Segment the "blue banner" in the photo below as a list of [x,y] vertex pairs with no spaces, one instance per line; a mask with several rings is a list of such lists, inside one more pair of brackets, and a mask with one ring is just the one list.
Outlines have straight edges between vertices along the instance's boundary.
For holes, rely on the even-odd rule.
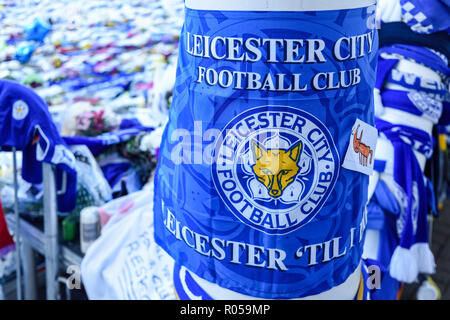
[[356,118],[373,125],[373,92],[378,44],[378,38],[374,23],[374,5],[357,9],[288,12],[266,11],[223,11],[186,9],[185,23],[181,34],[177,78],[167,126],[163,135],[155,181],[155,239],[177,262],[204,279],[243,294],[265,298],[297,298],[320,293],[344,282],[360,263],[366,221],[364,210],[367,200],[368,176],[341,167]]

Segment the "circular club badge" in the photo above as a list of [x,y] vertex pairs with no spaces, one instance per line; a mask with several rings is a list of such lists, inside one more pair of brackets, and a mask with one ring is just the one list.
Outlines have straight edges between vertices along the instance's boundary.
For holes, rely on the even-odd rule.
[[21,120],[25,119],[28,114],[29,110],[29,108],[27,104],[23,101],[22,100],[18,100],[14,102],[12,110],[12,117],[16,120]]
[[339,156],[330,133],[323,123],[307,112],[287,106],[262,106],[242,112],[227,124],[215,146],[215,160],[212,166],[212,175],[217,192],[230,210],[240,221],[254,228],[269,234],[285,234],[300,228],[311,220],[324,204],[335,184],[339,171]]

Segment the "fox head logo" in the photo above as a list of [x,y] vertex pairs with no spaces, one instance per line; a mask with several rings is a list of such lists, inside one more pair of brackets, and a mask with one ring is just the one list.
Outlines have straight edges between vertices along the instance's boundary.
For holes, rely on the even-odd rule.
[[258,181],[259,181],[265,186],[272,197],[277,198],[281,196],[285,188],[294,181],[300,169],[298,164],[302,149],[302,143],[299,141],[287,150],[281,149],[266,149],[254,139],[251,144],[251,148],[256,162],[252,167],[253,172]]
[[[287,234],[303,226],[313,219],[326,202],[334,186],[338,176],[340,159],[333,137],[325,125],[313,115],[301,109],[287,106],[270,105],[249,109],[236,116],[222,129],[223,139],[218,139],[215,148],[216,161],[211,165],[211,172],[215,189],[225,205],[235,217],[252,228],[271,234]],[[288,116],[298,118],[293,126],[283,121],[279,123],[278,119]],[[249,120],[257,122],[266,118],[269,123],[259,128],[254,128]],[[242,125],[248,134],[240,135]],[[297,121],[303,123],[302,127],[297,127]]]

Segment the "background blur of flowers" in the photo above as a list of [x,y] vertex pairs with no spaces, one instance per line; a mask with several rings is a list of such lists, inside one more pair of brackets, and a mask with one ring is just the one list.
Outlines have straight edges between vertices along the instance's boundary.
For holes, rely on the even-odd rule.
[[77,135],[88,136],[96,136],[100,134],[112,131],[118,128],[119,122],[118,118],[114,116],[110,113],[105,112],[105,110],[87,110],[76,116],[76,122],[75,127]]

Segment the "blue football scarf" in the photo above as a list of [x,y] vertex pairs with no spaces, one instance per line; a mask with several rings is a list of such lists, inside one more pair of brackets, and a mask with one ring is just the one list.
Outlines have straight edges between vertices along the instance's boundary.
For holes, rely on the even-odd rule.
[[[74,209],[76,202],[76,186],[77,176],[74,157],[64,141],[60,136],[48,110],[46,103],[30,89],[12,81],[0,80],[0,146],[10,149],[14,147],[23,151],[22,176],[25,181],[36,184],[42,183],[42,162],[53,164],[56,168],[57,202],[59,213],[65,213]],[[35,137],[40,137],[36,144],[31,143]]]
[[390,265],[390,275],[397,280],[410,283],[416,280],[419,272],[428,273],[433,273],[435,265],[433,255],[430,250],[428,242],[427,231],[428,197],[429,195],[420,166],[414,154],[413,149],[423,154],[430,159],[433,149],[431,136],[422,130],[402,125],[395,125],[375,117],[375,124],[380,134],[384,135],[392,144],[394,148],[394,178],[395,184],[393,194],[400,203],[400,214],[397,221],[398,244],[393,253]]
[[144,126],[136,119],[123,119],[118,130],[111,131],[94,137],[76,136],[69,136],[63,137],[64,141],[69,145],[86,145],[90,150],[95,157],[103,153],[111,147],[120,143],[125,142],[136,136],[142,132],[150,132],[155,129],[152,127],[148,127]]
[[[393,300],[397,299],[397,295],[400,288],[400,281],[391,277],[388,271],[391,264],[391,258],[399,243],[399,237],[397,231],[397,222],[401,216],[401,209],[398,201],[393,195],[392,191],[381,178],[378,182],[373,195],[367,207],[368,215],[368,221],[367,228],[379,231],[378,254],[376,258],[376,262],[382,272],[381,284],[379,288],[371,292],[371,298],[374,300]],[[431,182],[425,176],[427,189],[427,198],[431,209],[435,215],[437,214],[435,206],[435,199]],[[384,170],[380,170],[382,173]]]
[[[384,53],[401,55],[397,57],[392,56],[384,57],[381,53],[378,59],[377,74],[375,88],[378,89],[375,93],[379,95],[382,103],[381,105],[399,109],[417,115],[422,115],[425,113],[430,120],[441,125],[447,125],[450,121],[450,114],[449,93],[444,83],[446,76],[450,75],[449,70],[444,61],[434,53],[427,49],[412,46],[397,45],[381,48],[380,52]],[[443,82],[431,81],[428,79],[424,79],[412,73],[403,73],[395,69],[401,58],[410,58],[417,62],[425,65],[439,72],[443,78]],[[409,91],[389,90],[384,88],[387,82],[403,87]]]
[[392,192],[381,178],[378,182],[373,195],[367,207],[368,215],[368,223],[367,228],[373,230],[377,230],[379,233],[378,254],[375,261],[383,272],[383,275],[380,288],[374,291],[371,296],[373,300],[395,300],[397,297],[397,293],[400,287],[400,282],[390,276],[388,271],[392,255],[398,245],[398,240],[396,222],[400,215],[401,210],[397,199],[393,196]]
[[440,101],[444,101],[448,99],[448,91],[443,78],[441,81],[437,81],[426,78],[413,73],[402,72],[394,68],[400,59],[384,59],[383,57],[379,57],[379,64],[377,70],[377,85],[376,87],[380,89],[387,83],[399,85],[409,91],[415,91],[423,93],[430,97]]
[[357,119],[373,125],[373,95],[378,37],[373,24],[374,6],[353,9],[308,11],[265,11],[197,10],[186,8],[184,25],[181,34],[177,76],[168,123],[163,134],[155,180],[155,241],[180,264],[206,280],[233,291],[254,297],[289,299],[317,294],[343,283],[360,264],[365,230],[364,208],[367,201],[368,175],[340,167],[349,143],[352,127]]
[[396,44],[380,48],[379,52],[381,56],[384,53],[393,55],[397,55],[399,57],[414,60],[414,61],[442,74],[445,78],[446,77],[450,76],[450,71],[447,65],[446,59],[439,54],[427,48],[410,45],[402,44]]
[[397,90],[386,90],[381,93],[381,98],[384,106],[407,112],[418,116],[422,116],[430,120],[435,124],[439,123],[443,110],[443,103],[418,92],[409,92]]

